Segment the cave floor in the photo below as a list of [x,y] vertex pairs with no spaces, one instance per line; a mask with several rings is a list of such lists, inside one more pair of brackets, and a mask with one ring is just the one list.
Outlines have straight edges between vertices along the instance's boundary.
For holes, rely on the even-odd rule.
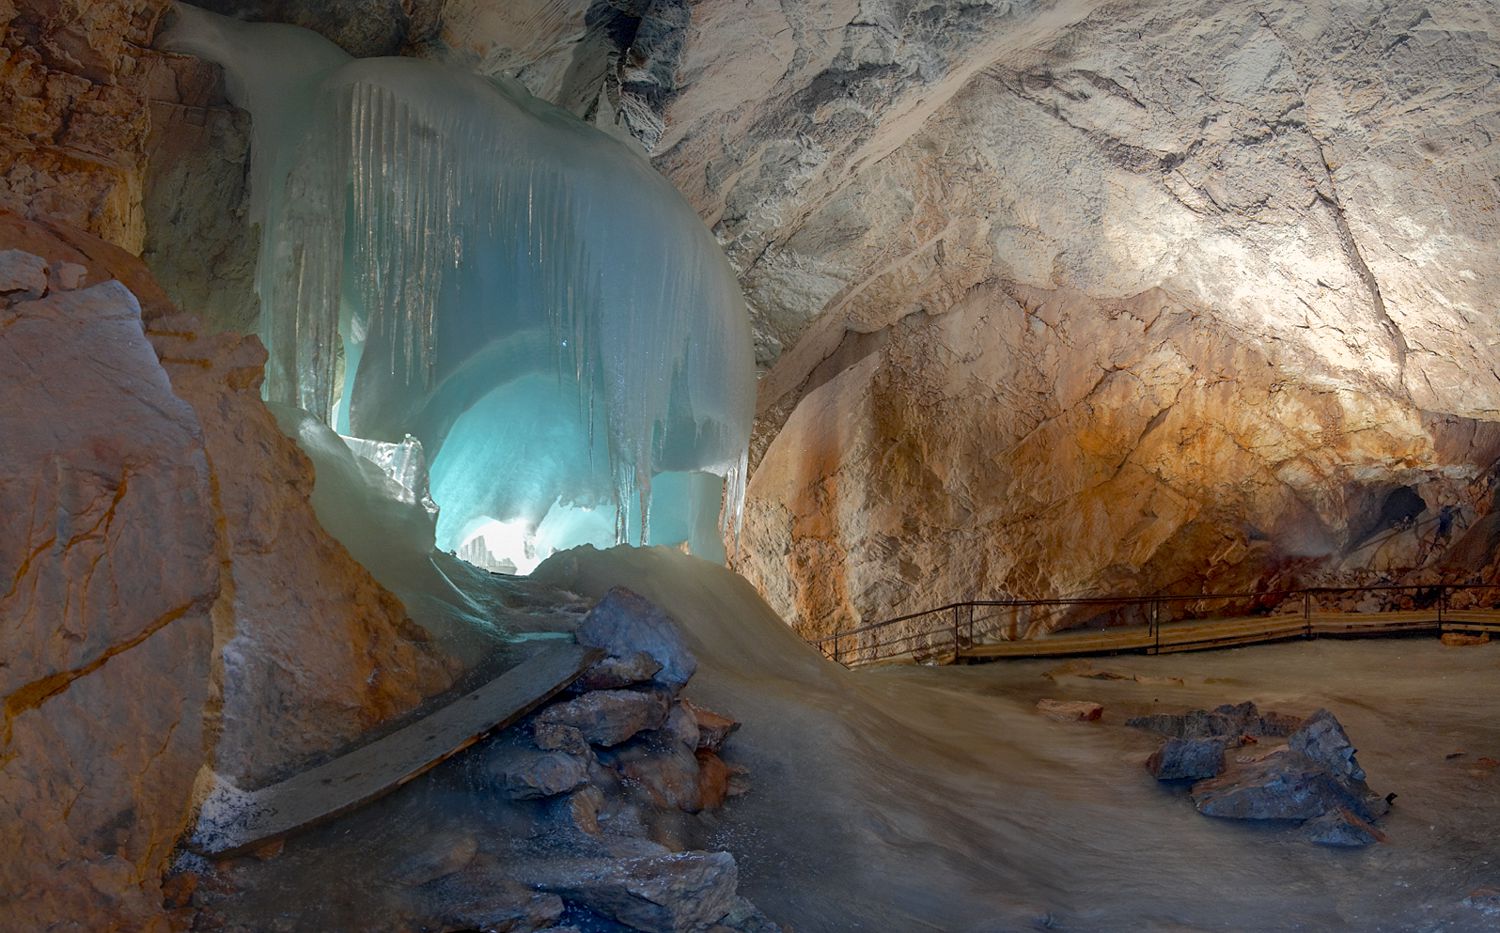
[[[1500,644],[1450,648],[1428,638],[1297,642],[1177,656],[1114,656],[1067,664],[1055,660],[1015,661],[966,667],[894,668],[854,674],[906,727],[933,739],[926,768],[943,771],[938,792],[954,810],[953,838],[931,841],[967,852],[966,868],[948,871],[955,888],[1001,889],[1040,925],[1065,929],[1279,929],[1450,930],[1493,929],[1500,919],[1500,737]],[[1123,725],[1134,714],[1248,701],[1267,709],[1306,715],[1325,706],[1343,721],[1376,793],[1398,793],[1394,808],[1379,824],[1390,841],[1362,850],[1330,850],[1303,842],[1292,825],[1216,820],[1198,815],[1183,790],[1159,785],[1141,766],[1159,738]],[[1042,698],[1095,701],[1106,707],[1099,722],[1057,722],[1034,712]]]

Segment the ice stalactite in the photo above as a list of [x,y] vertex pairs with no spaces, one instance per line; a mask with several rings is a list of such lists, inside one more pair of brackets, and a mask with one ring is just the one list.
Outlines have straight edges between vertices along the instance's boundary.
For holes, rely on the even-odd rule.
[[[267,395],[316,413],[345,434],[391,441],[415,434],[433,457],[433,496],[442,508],[438,546],[454,550],[487,522],[523,528],[534,546],[538,529],[589,528],[548,546],[609,539],[673,543],[687,539],[713,553],[720,536],[703,542],[700,517],[707,510],[737,525],[755,386],[749,332],[738,283],[711,235],[675,189],[630,148],[505,82],[410,58],[354,60],[313,34],[289,27],[244,24],[181,5],[163,43],[224,65],[231,95],[254,119],[252,211],[263,232],[258,287],[268,351]],[[577,520],[599,511],[610,520]]]

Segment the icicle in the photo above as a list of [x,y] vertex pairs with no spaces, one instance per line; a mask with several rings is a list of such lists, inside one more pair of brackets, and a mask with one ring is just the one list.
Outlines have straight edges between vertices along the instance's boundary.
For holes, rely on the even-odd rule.
[[[552,508],[614,508],[616,538],[649,541],[691,507],[697,515],[723,501],[723,530],[738,526],[754,388],[748,324],[735,278],[706,228],[674,189],[629,148],[516,89],[436,64],[405,59],[353,60],[319,45],[318,67],[268,74],[269,42],[285,41],[285,30],[232,22],[197,10],[182,14],[172,39],[178,49],[204,54],[223,64],[255,120],[254,176],[265,191],[260,279],[269,367],[266,393],[330,418],[339,395],[353,434],[394,441],[413,433],[433,456],[433,494],[443,506],[439,546],[472,520],[521,521],[535,529]],[[708,472],[725,478],[724,494],[704,503],[702,482],[654,483],[652,477]],[[334,388],[340,338],[351,367],[341,391]]]

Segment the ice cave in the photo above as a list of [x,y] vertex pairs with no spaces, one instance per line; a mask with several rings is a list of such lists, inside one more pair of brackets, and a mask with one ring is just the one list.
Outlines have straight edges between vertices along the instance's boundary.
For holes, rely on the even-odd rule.
[[0,930],[684,933],[819,931],[1495,930],[1500,921],[1500,39],[1494,0],[984,0],[0,0],[0,760]]

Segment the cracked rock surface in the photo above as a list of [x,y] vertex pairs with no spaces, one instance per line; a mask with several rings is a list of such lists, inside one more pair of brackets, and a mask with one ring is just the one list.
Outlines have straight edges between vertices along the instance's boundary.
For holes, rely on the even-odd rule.
[[[448,687],[458,672],[387,592],[319,525],[311,504],[312,466],[258,398],[263,351],[253,337],[199,337],[196,318],[173,313],[158,291],[148,309],[112,274],[130,261],[79,231],[31,223],[0,211],[0,432],[0,510],[6,529],[0,544],[0,846],[27,857],[0,860],[0,896],[7,924],[15,928],[168,929],[160,876],[196,802],[195,786],[212,771],[247,788],[316,757],[332,754]],[[149,277],[138,265],[121,277]]]

